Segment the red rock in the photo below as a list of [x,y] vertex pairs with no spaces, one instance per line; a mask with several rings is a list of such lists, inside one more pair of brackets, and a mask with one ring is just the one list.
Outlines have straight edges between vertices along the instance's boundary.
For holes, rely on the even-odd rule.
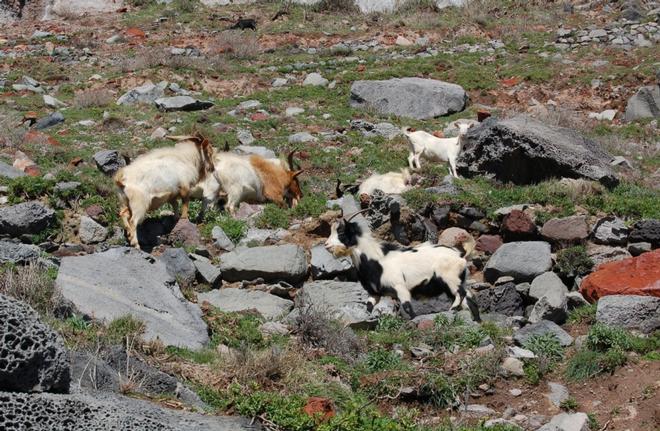
[[483,121],[491,116],[491,114],[489,111],[483,110],[479,110],[477,113],[477,121],[479,122],[483,122]]
[[508,214],[504,218],[501,225],[500,230],[505,240],[510,241],[514,241],[527,240],[535,238],[537,234],[537,227],[528,215],[522,211],[514,209]]
[[585,239],[589,236],[589,227],[588,227],[585,216],[571,216],[571,217],[551,219],[544,224],[541,232],[543,236],[550,240],[566,242],[578,242]]
[[197,226],[187,219],[181,218],[173,228],[169,235],[169,239],[174,245],[193,246],[197,246],[202,244],[201,237]]
[[29,176],[33,177],[37,177],[41,175],[41,172],[38,166],[34,165],[30,165],[24,169],[24,172]]
[[101,216],[102,216],[104,211],[102,207],[97,204],[95,204],[85,208],[85,213],[91,218],[96,221],[99,221]]
[[268,119],[268,115],[266,113],[260,112],[258,112],[251,115],[250,118],[253,121],[263,121]]
[[321,397],[310,397],[307,402],[303,409],[306,414],[310,416],[318,419],[322,422],[326,421],[335,416],[336,413],[332,402],[330,399]]
[[587,301],[593,302],[606,295],[635,295],[660,297],[660,248],[654,251],[645,253],[640,256],[613,262],[605,263],[583,280],[580,291]]
[[138,28],[132,27],[125,30],[125,35],[130,38],[145,38],[146,34],[141,30]]
[[476,250],[485,252],[493,254],[503,243],[502,238],[498,235],[482,235],[477,239],[476,246]]

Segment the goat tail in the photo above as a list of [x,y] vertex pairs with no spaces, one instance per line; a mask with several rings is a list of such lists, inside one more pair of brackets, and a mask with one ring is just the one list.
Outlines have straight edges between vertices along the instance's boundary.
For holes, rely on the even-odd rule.
[[461,297],[461,303],[467,305],[474,321],[481,322],[481,319],[479,310],[478,305],[471,290],[467,286],[467,280],[469,273],[467,266],[466,266],[461,276],[461,284],[459,289],[459,293]]

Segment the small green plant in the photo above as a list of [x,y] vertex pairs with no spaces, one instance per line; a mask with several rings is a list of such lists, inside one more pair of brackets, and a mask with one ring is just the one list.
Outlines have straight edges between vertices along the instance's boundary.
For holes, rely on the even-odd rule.
[[399,317],[391,315],[383,315],[379,320],[376,329],[378,331],[388,331],[397,330],[403,327],[406,322]]
[[283,208],[281,208],[273,204],[268,204],[264,206],[263,213],[259,215],[256,220],[256,226],[260,228],[287,228],[289,224],[289,211]]
[[616,349],[622,351],[630,350],[632,347],[632,339],[629,333],[623,329],[608,326],[601,323],[597,323],[591,327],[587,337],[587,346],[596,351],[605,352],[612,349]]
[[319,217],[322,213],[326,211],[326,198],[320,194],[309,194],[302,197],[295,208],[291,211],[294,217],[304,218],[305,217]]
[[107,329],[107,341],[113,344],[124,343],[127,338],[134,338],[139,336],[145,331],[145,323],[130,315],[125,315],[110,322]]
[[242,220],[236,219],[226,214],[222,214],[214,209],[213,211],[207,211],[204,218],[204,225],[201,231],[202,234],[207,237],[211,236],[211,232],[215,226],[219,226],[225,233],[232,242],[237,243],[244,237],[247,231],[247,223]]
[[542,357],[552,362],[560,361],[563,357],[564,352],[559,340],[555,334],[550,333],[539,335],[535,335],[529,338],[523,345],[523,347],[531,351],[540,357]]
[[576,411],[578,408],[578,404],[575,398],[571,397],[569,397],[561,402],[559,407],[563,410],[568,411]]
[[600,429],[600,425],[596,417],[593,413],[588,413],[587,415],[588,417],[589,429],[594,430],[598,430]]
[[267,341],[259,330],[262,320],[261,318],[253,314],[232,312],[223,312],[214,307],[210,306],[203,309],[204,317],[211,331],[211,337],[212,345],[224,344],[230,347],[237,348],[243,346],[267,347]]
[[594,303],[576,308],[570,311],[568,318],[568,323],[575,324],[593,324],[596,318],[597,304]]
[[587,274],[593,268],[593,261],[588,257],[585,246],[578,245],[570,248],[563,249],[557,252],[557,262],[556,267],[562,275],[571,278]]
[[376,372],[400,368],[402,362],[401,358],[397,353],[390,350],[386,350],[382,348],[379,348],[368,353],[364,363],[369,372]]
[[415,210],[419,210],[425,207],[428,203],[432,203],[437,201],[437,195],[434,194],[423,189],[415,188],[410,190],[403,193],[402,197],[406,200],[407,206]]

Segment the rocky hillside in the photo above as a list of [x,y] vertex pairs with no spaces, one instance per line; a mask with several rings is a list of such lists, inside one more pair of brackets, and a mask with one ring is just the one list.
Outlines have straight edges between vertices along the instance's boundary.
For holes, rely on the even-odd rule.
[[[657,430],[660,426],[660,172],[658,120],[660,116],[660,3],[652,1],[411,0],[407,2],[352,0],[289,1],[89,0],[4,1],[0,6],[0,356],[0,429],[13,430],[442,430]],[[242,203],[234,218],[220,206],[201,215],[201,201],[192,201],[190,219],[177,219],[168,204],[153,212],[137,231],[142,251],[127,247],[112,174],[142,153],[172,144],[166,137],[201,132],[218,149],[277,158],[294,150],[304,196],[296,208]],[[409,246],[427,241],[461,249],[474,240],[468,283],[484,320],[476,323],[467,310],[449,311],[453,297],[413,297],[415,319],[386,297],[371,312],[351,259],[334,257],[322,246],[336,217],[363,209],[360,219],[379,239]],[[373,174],[406,168],[409,142],[400,129],[407,126],[449,138],[458,134],[457,122],[472,124],[457,164],[460,178],[449,177],[446,165],[425,160],[405,194],[356,195],[357,185]]]

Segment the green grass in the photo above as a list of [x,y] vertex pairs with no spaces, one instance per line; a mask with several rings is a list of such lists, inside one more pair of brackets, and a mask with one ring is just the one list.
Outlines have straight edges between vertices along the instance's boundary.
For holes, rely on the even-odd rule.
[[273,229],[280,228],[288,228],[290,219],[289,216],[289,211],[274,204],[265,204],[263,211],[257,218],[255,223],[258,228],[269,228]]
[[246,222],[242,220],[236,219],[227,214],[223,214],[217,210],[210,210],[205,213],[203,224],[200,230],[203,236],[210,237],[212,231],[215,226],[219,226],[233,243],[237,243],[246,235],[248,227]]
[[538,357],[524,360],[523,370],[526,378],[530,383],[535,385],[539,383],[544,376],[555,369],[557,365],[564,357],[564,351],[556,335],[548,333],[541,335],[535,335],[531,337],[524,343],[523,347],[533,352]]
[[589,258],[585,246],[579,245],[559,250],[557,253],[556,263],[555,267],[559,273],[567,277],[574,278],[578,276],[584,275],[590,272],[594,265],[593,261]]
[[596,319],[597,303],[593,303],[595,304],[591,304],[576,308],[570,311],[568,317],[568,323],[573,324],[593,324]]

